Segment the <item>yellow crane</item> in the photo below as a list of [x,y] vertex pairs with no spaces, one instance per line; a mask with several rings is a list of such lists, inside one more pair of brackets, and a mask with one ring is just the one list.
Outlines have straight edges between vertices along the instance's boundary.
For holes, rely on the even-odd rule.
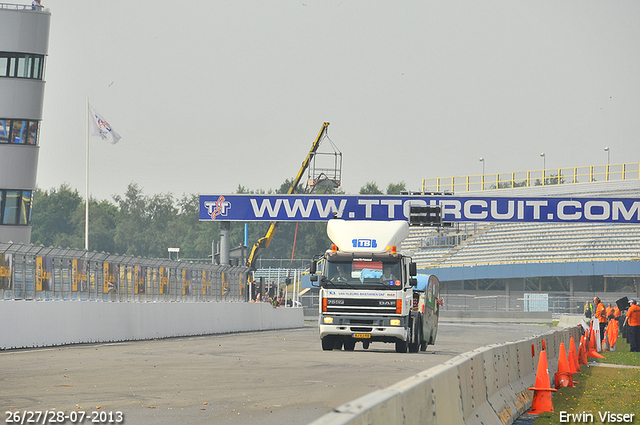
[[[322,127],[300,169],[297,175],[292,182],[287,194],[293,194],[295,191],[310,163],[317,151],[321,142],[326,134],[330,122],[324,122]],[[247,261],[247,266],[253,269],[255,268],[255,262],[261,250],[268,247],[278,226],[278,222],[272,221],[264,237],[260,238],[253,246]]]

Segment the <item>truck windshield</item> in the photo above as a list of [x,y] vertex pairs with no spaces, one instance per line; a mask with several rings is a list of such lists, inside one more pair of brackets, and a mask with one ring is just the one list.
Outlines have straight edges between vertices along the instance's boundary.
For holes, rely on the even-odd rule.
[[330,285],[338,287],[371,286],[386,286],[395,289],[402,289],[402,280],[400,263],[396,262],[366,261],[359,261],[355,260],[352,262],[328,262],[327,267],[327,280]]

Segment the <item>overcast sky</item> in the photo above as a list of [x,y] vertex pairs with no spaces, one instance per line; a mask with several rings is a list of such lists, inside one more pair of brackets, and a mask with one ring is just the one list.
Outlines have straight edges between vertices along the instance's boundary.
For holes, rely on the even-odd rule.
[[123,138],[113,146],[93,136],[90,141],[90,195],[103,200],[124,193],[128,184],[135,181],[146,194],[233,194],[239,184],[249,189],[273,189],[296,175],[324,121],[330,122],[328,136],[343,153],[343,190],[354,194],[369,180],[384,189],[390,183],[405,182],[408,189],[419,190],[422,178],[482,173],[482,156],[488,173],[541,169],[545,151],[547,168],[606,164],[605,146],[610,146],[611,163],[640,162],[640,1],[365,1],[343,0],[178,2],[123,0],[41,0],[52,14],[37,186],[46,190],[66,182],[84,194],[86,98]]

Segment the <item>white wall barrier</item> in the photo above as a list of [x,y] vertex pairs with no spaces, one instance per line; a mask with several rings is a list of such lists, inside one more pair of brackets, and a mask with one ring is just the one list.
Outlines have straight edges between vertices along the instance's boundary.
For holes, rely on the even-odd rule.
[[268,303],[222,302],[165,302],[151,303],[129,302],[53,301],[37,301],[7,300],[0,303],[0,349],[53,346],[78,343],[108,342],[251,331],[304,327],[303,308],[274,308]]
[[564,343],[567,351],[572,336],[578,350],[580,331],[578,327],[571,327],[521,341],[484,347],[458,356],[444,363],[413,376],[387,388],[372,393],[345,404],[315,421],[309,425],[460,425],[510,425],[531,407],[533,391],[527,389],[535,384],[539,355],[543,344],[546,348],[551,383],[558,366],[559,343]]

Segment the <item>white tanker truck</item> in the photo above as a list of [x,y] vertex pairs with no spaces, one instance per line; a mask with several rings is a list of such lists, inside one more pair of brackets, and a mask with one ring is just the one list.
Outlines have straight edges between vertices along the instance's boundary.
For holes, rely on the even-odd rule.
[[405,221],[364,221],[332,219],[327,223],[327,233],[333,244],[321,258],[314,258],[311,264],[311,280],[319,285],[319,330],[323,350],[343,349],[353,351],[357,342],[362,342],[363,348],[367,350],[372,342],[394,343],[396,352],[412,352],[425,351],[428,344],[434,344],[437,332],[439,301],[439,282],[436,276],[418,276],[416,264],[412,262],[411,257],[398,252],[397,248],[409,233],[409,224]]

